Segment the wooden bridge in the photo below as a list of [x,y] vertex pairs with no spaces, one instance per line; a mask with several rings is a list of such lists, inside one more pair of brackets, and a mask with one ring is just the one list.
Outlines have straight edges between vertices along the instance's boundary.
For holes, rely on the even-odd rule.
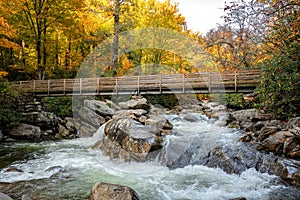
[[172,93],[181,94],[195,93],[199,94],[222,93],[251,93],[256,88],[261,72],[257,70],[247,71],[223,72],[225,73],[213,72],[183,74],[163,74],[153,75],[131,76],[109,77],[87,78],[65,79],[43,80],[37,80],[13,82],[12,86],[35,96],[53,96],[76,95],[108,95],[151,94],[168,94]]

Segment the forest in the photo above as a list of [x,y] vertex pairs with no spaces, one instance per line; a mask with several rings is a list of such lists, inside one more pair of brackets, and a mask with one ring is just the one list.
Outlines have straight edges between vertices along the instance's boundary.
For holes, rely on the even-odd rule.
[[[122,53],[118,45],[118,34],[139,28],[158,27],[169,29],[182,34],[194,41],[206,52],[211,56],[211,60],[205,64],[204,69],[208,71],[213,70],[210,66],[217,66],[218,71],[228,71],[258,69],[262,70],[262,76],[258,87],[255,92],[259,100],[256,106],[273,113],[277,118],[287,119],[300,114],[299,85],[300,65],[300,0],[233,0],[224,4],[224,23],[217,26],[206,34],[194,32],[187,27],[185,17],[179,12],[178,3],[168,0],[73,0],[0,0],[0,82],[21,80],[75,78],[82,63],[95,47],[110,38],[114,38],[113,53],[110,65],[106,66],[111,72],[106,75],[121,76],[134,67],[148,64],[169,66],[179,73],[195,72],[193,65],[185,58],[172,52],[159,49],[151,48]],[[14,98],[15,93],[1,86],[1,104],[8,101],[8,96]]]

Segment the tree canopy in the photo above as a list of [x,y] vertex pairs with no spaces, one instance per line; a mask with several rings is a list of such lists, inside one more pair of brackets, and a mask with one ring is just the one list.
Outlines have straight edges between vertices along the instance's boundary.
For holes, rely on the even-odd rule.
[[[209,71],[214,70],[212,66],[216,66],[219,71],[229,71],[245,69],[261,69],[263,73],[261,83],[256,92],[261,102],[261,107],[283,118],[299,114],[299,79],[300,57],[299,38],[300,22],[300,0],[234,0],[224,5],[224,23],[211,30],[206,34],[190,31],[186,25],[185,17],[180,14],[177,3],[170,0],[65,0],[58,1],[54,0],[0,0],[0,76],[10,80],[45,79],[75,77],[80,66],[93,49],[109,38],[113,38],[113,53],[111,61],[106,67],[108,73],[103,75],[124,75],[134,67],[141,66],[149,73],[154,73],[156,68],[162,65],[171,67],[174,71],[183,73],[196,71],[192,63],[182,56],[167,50],[156,48],[137,49],[126,53],[120,48],[119,35],[124,32],[140,28],[151,27],[158,27],[168,29],[182,34],[194,41],[211,56],[211,60],[203,62],[203,70]],[[164,36],[160,35],[160,41],[152,41],[165,43]],[[146,64],[151,63],[151,67]]]

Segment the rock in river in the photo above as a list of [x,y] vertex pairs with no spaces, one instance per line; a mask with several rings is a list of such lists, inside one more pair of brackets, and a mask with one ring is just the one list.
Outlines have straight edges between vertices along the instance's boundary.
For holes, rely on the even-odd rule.
[[105,127],[103,139],[96,144],[94,148],[98,148],[102,149],[104,153],[112,158],[120,158],[125,161],[145,161],[150,155],[150,153],[162,148],[161,142],[162,142],[161,137],[155,135],[150,129],[152,127],[142,125],[142,124],[130,118],[120,118],[116,119],[113,119],[108,122]]
[[131,188],[130,187],[113,184],[105,183],[96,183],[93,187],[91,192],[90,199],[91,200],[138,200],[140,199],[137,193]]

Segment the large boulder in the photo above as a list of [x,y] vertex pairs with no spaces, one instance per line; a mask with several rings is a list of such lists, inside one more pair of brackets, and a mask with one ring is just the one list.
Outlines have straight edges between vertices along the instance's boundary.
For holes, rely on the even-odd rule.
[[131,188],[130,187],[113,184],[105,183],[96,183],[93,187],[91,192],[90,199],[91,200],[140,200],[140,198],[136,192]]
[[105,117],[107,116],[111,116],[115,114],[116,110],[112,109],[114,108],[109,107],[109,104],[105,102],[96,100],[84,100],[84,107],[86,107],[100,115]]
[[80,127],[78,128],[79,136],[79,137],[83,138],[92,137],[97,130],[99,128],[96,128],[88,123],[82,121]]
[[121,108],[122,109],[127,109],[125,110],[132,109],[142,109],[146,110],[150,109],[150,105],[147,100],[146,98],[137,98],[124,102],[120,102],[119,105]]
[[134,120],[130,118],[120,118],[116,119],[113,119],[106,124],[102,141],[98,142],[94,148],[100,148],[104,153],[112,158],[119,158],[125,161],[143,161],[147,160],[152,153],[157,150],[162,148],[161,142],[162,142],[161,137],[157,136],[151,132],[150,128],[141,124],[141,123]]
[[0,192],[0,199],[3,200],[14,200],[12,198],[5,194]]
[[95,128],[99,128],[100,126],[106,122],[105,118],[99,115],[95,112],[86,107],[82,107],[79,112],[80,118],[87,123],[95,127]]
[[30,124],[21,123],[20,125],[12,129],[8,134],[11,137],[16,139],[33,140],[39,140],[42,134],[41,128],[37,126],[29,125]]
[[271,135],[279,131],[281,129],[276,126],[266,126],[268,127],[263,127],[259,132],[259,134],[257,138],[257,141],[262,141],[269,137]]
[[245,128],[253,125],[254,123],[255,122],[261,118],[257,109],[244,109],[246,110],[241,110],[230,113],[227,121],[227,125],[231,127],[240,128]]
[[257,146],[257,150],[260,150],[268,152],[274,152],[280,154],[284,153],[283,152],[283,147],[285,142],[289,137],[293,137],[293,134],[288,131],[279,131],[264,140]]
[[24,113],[25,117],[25,121],[24,122],[38,126],[43,130],[45,130],[52,129],[58,125],[59,121],[58,117],[53,113],[51,112],[39,111],[41,112],[38,112]]

